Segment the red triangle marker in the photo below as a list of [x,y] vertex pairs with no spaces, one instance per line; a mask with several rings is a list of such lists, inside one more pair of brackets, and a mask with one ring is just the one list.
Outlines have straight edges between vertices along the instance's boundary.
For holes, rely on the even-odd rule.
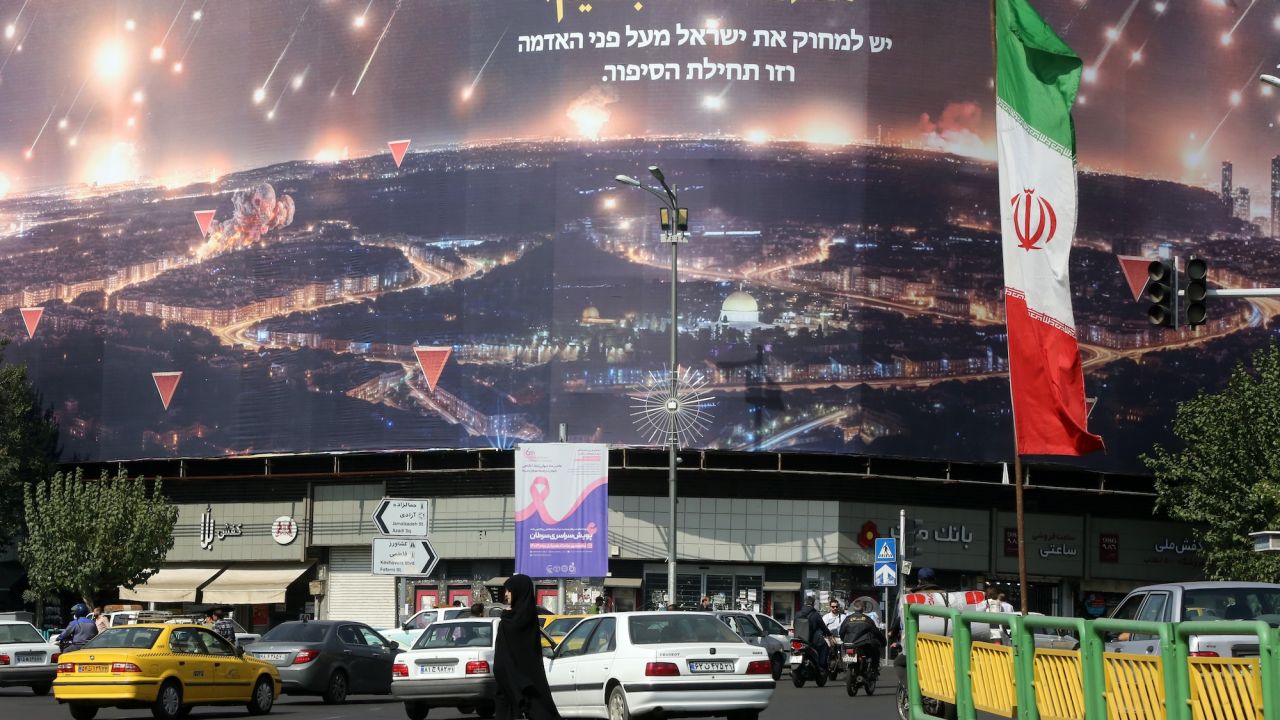
[[1116,255],[1132,294],[1135,302],[1141,299],[1143,291],[1149,280],[1148,269],[1151,259],[1133,256]]
[[204,210],[200,211],[193,211],[203,236],[207,236],[213,219],[217,210]]
[[33,337],[40,322],[44,309],[43,307],[35,307],[33,308],[20,308],[20,312],[28,334],[29,339]]
[[438,380],[451,354],[452,348],[448,346],[415,346],[413,349],[430,391],[434,392]]
[[167,410],[173,397],[183,373],[180,371],[175,372],[153,372],[152,374],[154,383],[162,401],[165,410]]
[[405,138],[404,140],[390,141],[387,144],[390,149],[397,168],[399,168],[410,144],[411,140]]

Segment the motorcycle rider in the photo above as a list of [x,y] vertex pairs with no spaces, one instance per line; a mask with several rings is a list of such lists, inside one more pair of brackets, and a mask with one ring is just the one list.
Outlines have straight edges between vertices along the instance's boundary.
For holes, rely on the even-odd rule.
[[802,609],[796,614],[796,620],[806,619],[809,627],[809,637],[804,639],[817,654],[819,672],[823,672],[828,667],[829,647],[827,639],[831,634],[821,616],[816,609],[816,595],[808,594],[805,598]]
[[97,627],[93,620],[89,618],[90,610],[84,603],[77,603],[72,609],[73,620],[61,634],[58,641],[63,653],[82,649],[86,643],[98,634]]
[[873,677],[877,674],[886,641],[885,635],[872,617],[865,612],[865,608],[860,603],[855,603],[850,613],[846,616],[839,629],[840,636],[845,648],[855,648],[862,654],[870,658],[870,666]]

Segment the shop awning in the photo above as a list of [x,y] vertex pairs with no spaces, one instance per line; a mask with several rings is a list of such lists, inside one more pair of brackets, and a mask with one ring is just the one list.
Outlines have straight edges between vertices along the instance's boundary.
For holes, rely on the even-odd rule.
[[763,585],[763,591],[768,592],[799,592],[801,588],[801,582],[770,582],[766,581]]
[[264,604],[285,602],[287,587],[309,569],[314,561],[302,563],[240,563],[231,565],[203,589],[202,602],[212,604]]
[[624,578],[606,577],[603,582],[604,587],[623,588],[638,588],[642,587],[642,579],[638,578]]
[[120,588],[120,599],[127,601],[169,603],[188,602],[196,602],[198,590],[207,583],[226,566],[224,564],[196,566],[164,566],[144,583],[131,590],[123,587]]

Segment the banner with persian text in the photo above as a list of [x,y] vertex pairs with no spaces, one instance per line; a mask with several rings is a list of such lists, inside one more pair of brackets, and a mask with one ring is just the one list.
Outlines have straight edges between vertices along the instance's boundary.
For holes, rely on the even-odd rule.
[[608,447],[601,444],[549,443],[545,444],[522,444],[516,449],[515,512],[515,549],[516,571],[536,578],[603,577],[608,575],[609,542],[608,527]]

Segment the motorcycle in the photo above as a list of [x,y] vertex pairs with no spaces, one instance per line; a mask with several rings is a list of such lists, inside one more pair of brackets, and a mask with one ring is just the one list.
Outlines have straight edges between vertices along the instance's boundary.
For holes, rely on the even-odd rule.
[[845,664],[843,659],[844,655],[843,644],[840,638],[833,635],[829,641],[828,664],[827,670],[828,674],[828,679],[832,681],[837,680],[840,674],[844,669]]
[[861,688],[869,696],[873,694],[879,677],[879,658],[873,654],[876,650],[875,646],[863,645],[856,647],[843,648],[843,662],[847,669],[846,680],[846,692],[851,697],[855,697]]
[[[900,652],[894,659],[894,668],[898,677],[897,700],[898,713],[900,720],[910,720],[911,716],[909,698],[907,690],[907,656],[905,652]],[[955,705],[931,698],[927,696],[922,696],[922,706],[926,715],[951,720],[957,720],[957,710]]]
[[791,642],[791,676],[793,684],[796,688],[802,688],[808,680],[813,679],[819,687],[825,686],[828,678],[827,670],[819,667],[819,656],[815,648],[799,639],[793,638]]

